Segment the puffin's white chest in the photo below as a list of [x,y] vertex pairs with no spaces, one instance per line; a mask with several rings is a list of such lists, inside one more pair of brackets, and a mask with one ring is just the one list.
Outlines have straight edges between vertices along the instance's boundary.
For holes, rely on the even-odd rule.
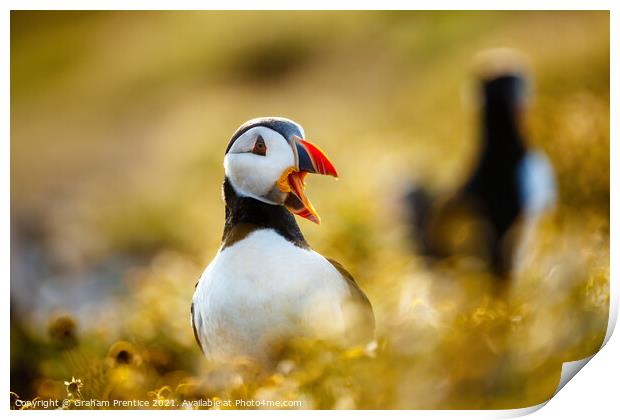
[[335,267],[318,253],[295,246],[271,229],[261,229],[253,232],[243,239],[219,252],[203,273],[195,292],[193,300],[194,325],[204,351],[210,358],[219,359],[242,355],[262,357],[273,341],[290,336],[308,336],[320,338],[333,338],[342,333],[345,326],[342,309],[343,302],[350,294],[346,282]]

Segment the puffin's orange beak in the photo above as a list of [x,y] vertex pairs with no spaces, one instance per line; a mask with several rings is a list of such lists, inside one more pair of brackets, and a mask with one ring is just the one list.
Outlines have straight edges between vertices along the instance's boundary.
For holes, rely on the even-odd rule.
[[296,166],[288,168],[282,175],[278,182],[278,186],[281,191],[289,193],[284,204],[292,213],[305,218],[315,223],[320,224],[320,217],[305,194],[305,178],[308,173],[313,173],[325,175],[338,176],[336,169],[324,152],[319,147],[304,139],[294,136],[292,146],[296,161]]

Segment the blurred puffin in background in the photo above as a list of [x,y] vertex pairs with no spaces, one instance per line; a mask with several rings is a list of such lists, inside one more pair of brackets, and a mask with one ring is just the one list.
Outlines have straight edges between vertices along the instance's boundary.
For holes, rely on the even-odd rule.
[[250,120],[237,129],[227,147],[224,160],[225,176],[223,191],[225,206],[225,223],[221,247],[200,278],[193,297],[191,312],[191,321],[198,344],[209,359],[223,361],[241,357],[249,357],[268,364],[277,356],[276,349],[289,338],[302,337],[330,340],[345,346],[368,343],[374,336],[374,316],[370,302],[349,273],[338,263],[322,256],[309,247],[295,219],[294,214],[320,224],[319,216],[304,192],[306,175],[312,173],[337,177],[336,169],[321,149],[306,140],[301,126],[285,118],[268,117]]
[[529,232],[540,214],[554,205],[556,198],[555,176],[551,165],[543,151],[528,148],[521,126],[523,112],[526,104],[529,83],[523,59],[517,52],[506,49],[484,51],[478,58],[479,71],[480,149],[471,174],[455,193],[432,195],[421,186],[413,186],[406,197],[410,225],[420,253],[429,257],[444,258],[457,255],[473,255],[487,262],[491,271],[501,279],[509,278],[513,269],[516,248],[524,238],[523,226]]

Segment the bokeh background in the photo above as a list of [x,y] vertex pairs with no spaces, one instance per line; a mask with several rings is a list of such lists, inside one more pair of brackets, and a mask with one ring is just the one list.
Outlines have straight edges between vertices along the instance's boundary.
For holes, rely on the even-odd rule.
[[[307,408],[514,408],[540,403],[551,396],[558,382],[561,362],[590,355],[600,347],[606,331],[609,295],[609,12],[25,12],[13,11],[11,19],[11,390],[22,398],[228,398],[297,399]],[[250,366],[211,366],[205,362],[193,338],[188,315],[195,282],[219,246],[224,212],[221,191],[223,153],[230,135],[244,120],[265,115],[284,115],[304,125],[308,138],[325,148],[338,169],[340,181],[312,176],[307,192],[324,220],[320,227],[300,219],[301,227],[314,249],[345,264],[369,296],[377,315],[378,348],[338,350],[305,341],[272,373],[262,374]],[[529,143],[545,151],[555,168],[559,190],[557,207],[543,219],[520,261],[520,273],[513,281],[509,300],[493,298],[490,276],[466,261],[430,269],[414,253],[404,229],[400,199],[404,184],[414,181],[439,191],[456,187],[468,174],[477,150],[477,121],[472,60],[480,51],[496,47],[514,47],[527,57],[535,80],[525,122]]]

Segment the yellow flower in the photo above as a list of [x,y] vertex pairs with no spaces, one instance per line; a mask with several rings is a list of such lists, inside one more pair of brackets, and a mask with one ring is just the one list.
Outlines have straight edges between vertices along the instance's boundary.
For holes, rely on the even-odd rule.
[[74,399],[80,399],[82,398],[81,393],[80,391],[83,385],[81,379],[77,379],[74,377],[72,377],[71,381],[64,381],[64,385],[65,384],[68,397]]
[[157,400],[167,400],[172,398],[173,393],[170,387],[168,386],[163,386],[163,387],[157,390],[148,392],[147,395]]
[[16,402],[17,400],[21,400],[20,399],[19,395],[14,392],[11,391],[10,394],[10,409],[13,410],[17,409]]
[[51,321],[48,327],[48,333],[52,342],[60,348],[67,349],[75,347],[78,342],[76,334],[76,322],[70,315],[61,315]]
[[107,356],[107,364],[112,367],[135,365],[140,365],[142,360],[134,345],[126,341],[119,341],[110,347]]

